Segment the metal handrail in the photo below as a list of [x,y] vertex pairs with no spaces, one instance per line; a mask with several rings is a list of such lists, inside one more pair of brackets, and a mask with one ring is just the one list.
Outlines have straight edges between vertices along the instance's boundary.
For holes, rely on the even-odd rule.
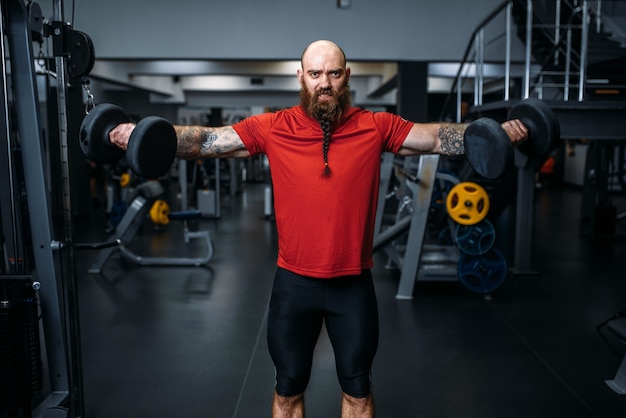
[[[504,101],[511,100],[510,88],[511,82],[511,63],[512,13],[514,2],[526,5],[526,23],[522,99],[530,96],[535,85],[535,92],[541,97],[545,87],[556,89],[557,84],[549,80],[550,76],[563,76],[562,95],[564,102],[569,100],[570,81],[572,76],[578,76],[578,101],[583,101],[585,93],[589,27],[592,6],[588,0],[575,0],[575,4],[567,3],[572,9],[572,14],[566,22],[562,22],[560,17],[562,3],[567,0],[556,0],[555,21],[553,25],[534,25],[533,0],[505,0],[491,11],[477,26],[471,35],[448,94],[445,99],[439,119],[443,120],[456,92],[457,114],[460,118],[463,79],[472,77],[472,75],[462,76],[474,58],[474,105],[482,105],[484,92],[485,41],[484,36],[486,26],[494,23],[504,12],[506,44],[504,62]],[[532,71],[532,44],[533,28],[554,28],[553,33],[547,30],[543,33],[552,40],[554,45],[546,60],[538,65],[539,71],[533,76]],[[558,73],[546,71],[550,63],[558,65],[560,52],[565,55],[564,71]],[[597,0],[594,5],[596,31],[600,32],[601,14],[601,0]],[[572,29],[580,30],[580,51],[572,49]],[[572,24],[577,16],[582,20],[581,24]],[[571,59],[576,55],[576,61]]]
[[487,17],[482,20],[473,32],[471,36],[462,58],[451,88],[450,92],[446,98],[440,117],[441,121],[444,119],[446,110],[450,103],[451,96],[458,87],[458,84],[464,67],[468,60],[471,51],[478,33],[510,4],[512,4],[512,0],[506,0],[496,7]]

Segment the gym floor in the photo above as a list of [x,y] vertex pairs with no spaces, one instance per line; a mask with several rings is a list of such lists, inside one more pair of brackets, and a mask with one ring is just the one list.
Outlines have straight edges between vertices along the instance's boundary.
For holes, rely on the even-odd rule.
[[[537,190],[532,261],[537,274],[510,277],[489,297],[471,292],[457,282],[418,282],[413,300],[395,300],[399,273],[385,268],[385,256],[377,254],[374,275],[379,304],[381,327],[380,344],[373,371],[374,390],[378,417],[534,417],[626,417],[626,398],[611,391],[603,381],[615,377],[623,351],[615,354],[597,332],[596,325],[626,307],[626,226],[621,221],[613,238],[598,240],[579,237],[581,189],[565,186]],[[263,217],[264,184],[245,184],[241,194],[222,197],[221,219],[189,222],[190,230],[210,230],[216,251],[207,267],[137,267],[126,264],[116,252],[109,260],[100,276],[86,273],[97,254],[81,251],[78,259],[85,411],[89,418],[134,417],[211,417],[256,418],[269,416],[275,374],[265,341],[266,318],[276,258],[276,233],[274,224]],[[332,351],[326,335],[322,334],[316,352],[313,374],[306,397],[308,418],[338,417],[340,413],[340,391],[335,375]],[[185,245],[180,221],[158,229],[146,223],[130,246],[140,255],[199,256],[207,250],[193,241]],[[106,240],[104,214],[96,210],[90,218],[76,221],[77,241]],[[626,210],[624,200],[616,202],[619,211]]]

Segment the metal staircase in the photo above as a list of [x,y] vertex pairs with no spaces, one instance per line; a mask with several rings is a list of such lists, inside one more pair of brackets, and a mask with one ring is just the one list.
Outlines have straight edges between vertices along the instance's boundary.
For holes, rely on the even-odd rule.
[[[609,98],[624,99],[626,91],[626,75],[623,71],[626,65],[626,47],[612,35],[615,29],[608,29],[604,22],[613,20],[608,16],[604,16],[602,10],[602,2],[574,2],[570,1],[535,2],[533,7],[531,52],[534,59],[541,64],[540,78],[544,85],[556,87],[557,98],[569,99],[569,89],[565,88],[572,77],[578,80],[578,86],[582,86],[582,90],[578,89],[578,100],[597,98]],[[513,20],[517,27],[517,34],[520,39],[524,39],[528,20],[528,5],[525,1],[517,0],[513,8]],[[536,83],[537,87],[542,88],[541,83]],[[582,64],[587,64],[585,69]]]
[[[442,114],[446,111],[455,96],[459,108],[462,92],[466,93],[468,84],[473,86],[474,99],[472,109],[473,115],[485,115],[504,120],[511,106],[519,100],[533,96],[546,101],[557,114],[561,123],[561,139],[626,139],[626,127],[623,121],[626,104],[626,38],[619,25],[626,21],[626,3],[615,0],[556,0],[552,1],[510,0],[502,3],[477,27],[468,46]],[[487,75],[494,66],[501,68],[499,73]],[[515,51],[521,60],[515,58]],[[521,66],[523,71],[515,71]]]

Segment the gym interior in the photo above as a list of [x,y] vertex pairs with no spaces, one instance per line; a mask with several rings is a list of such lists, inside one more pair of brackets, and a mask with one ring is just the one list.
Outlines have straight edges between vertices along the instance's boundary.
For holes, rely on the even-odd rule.
[[[146,164],[140,150],[122,152],[94,139],[117,118],[142,124],[146,138],[159,142],[161,124],[229,125],[256,114],[297,106],[300,86],[296,77],[303,48],[316,39],[333,39],[347,54],[353,105],[398,114],[412,121],[475,122],[485,117],[501,122],[513,115],[533,126],[528,148],[515,148],[497,178],[485,178],[463,159],[429,155],[408,158],[383,153],[372,268],[380,318],[380,341],[372,372],[377,417],[591,417],[626,417],[626,2],[615,0],[482,0],[474,1],[332,0],[316,1],[124,1],[2,0],[2,107],[6,125],[0,138],[0,417],[269,417],[275,376],[266,341],[266,326],[277,252],[270,167],[265,157],[191,161],[168,157],[161,145],[152,147]],[[316,348],[311,379],[305,397],[308,418],[339,417],[341,393],[329,338],[323,330]],[[114,115],[85,126],[105,104],[115,105]],[[143,171],[163,155],[165,170]]]

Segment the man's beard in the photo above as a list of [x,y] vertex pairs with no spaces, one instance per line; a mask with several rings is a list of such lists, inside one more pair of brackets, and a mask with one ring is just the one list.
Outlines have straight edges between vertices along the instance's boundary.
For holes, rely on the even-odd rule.
[[[300,103],[309,117],[321,122],[327,122],[331,125],[341,120],[344,113],[351,106],[351,98],[349,85],[346,82],[337,93],[331,88],[319,90],[313,93],[308,90],[303,82],[300,92]],[[319,100],[319,96],[323,94],[332,97],[327,100]]]

